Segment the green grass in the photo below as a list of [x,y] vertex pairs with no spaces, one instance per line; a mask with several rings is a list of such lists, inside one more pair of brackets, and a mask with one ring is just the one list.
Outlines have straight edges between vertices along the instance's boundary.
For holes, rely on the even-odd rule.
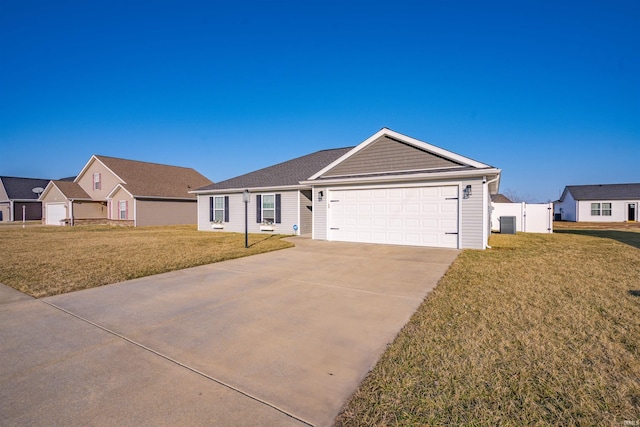
[[103,285],[155,274],[291,247],[291,243],[281,240],[280,236],[255,234],[249,234],[249,249],[244,248],[244,233],[224,233],[198,232],[195,226],[152,227],[126,228],[102,226],[56,227],[30,226],[17,227],[0,227],[0,282],[35,297],[44,297]]
[[546,235],[526,234],[491,236],[492,250],[464,251],[384,354],[338,417],[335,424],[344,426],[433,425],[622,425],[640,422],[640,232],[579,230]]

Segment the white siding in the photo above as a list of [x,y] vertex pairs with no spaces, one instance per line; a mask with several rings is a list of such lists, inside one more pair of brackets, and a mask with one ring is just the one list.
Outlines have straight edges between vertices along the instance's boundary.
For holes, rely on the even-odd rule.
[[[298,225],[298,190],[291,191],[267,191],[263,193],[252,193],[247,207],[248,215],[247,225],[249,233],[267,233],[260,230],[260,225],[256,220],[256,194],[281,194],[281,223],[275,225],[275,230],[271,233],[282,234],[295,234],[292,226]],[[209,194],[203,195],[198,195],[198,230],[203,231],[240,232],[244,233],[245,229],[245,207],[242,198],[242,193],[230,193],[226,194],[216,194],[216,196],[229,196],[229,221],[224,223],[224,229],[213,229],[209,216],[210,198],[214,196]]]
[[[313,232],[312,239],[327,240],[327,194],[328,192],[326,187],[313,188],[313,195],[312,199],[313,205]],[[318,201],[318,194],[321,190],[323,192],[324,196],[322,201]]]
[[[488,224],[483,222],[484,217],[483,212],[484,208],[483,197],[483,188],[482,179],[474,180],[462,181],[460,194],[461,214],[460,222],[461,247],[471,249],[484,249],[483,234]],[[462,191],[468,184],[472,185],[471,194],[468,199],[464,199],[462,195]]]
[[554,213],[561,215],[561,220],[568,221],[577,221],[576,210],[576,203],[569,191],[568,190],[562,202],[556,202],[554,205]]
[[[584,222],[622,222],[627,221],[628,205],[630,203],[636,203],[636,221],[637,217],[638,206],[640,206],[640,200],[595,200],[593,201],[577,201],[578,209],[577,221]],[[591,203],[600,203],[602,209],[602,203],[612,203],[611,216],[605,216],[601,215],[597,216],[591,215]]]

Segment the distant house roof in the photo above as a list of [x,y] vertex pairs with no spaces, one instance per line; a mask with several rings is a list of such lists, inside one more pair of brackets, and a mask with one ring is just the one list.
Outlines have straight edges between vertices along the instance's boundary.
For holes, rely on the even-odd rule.
[[10,200],[38,200],[39,194],[33,192],[33,189],[39,187],[44,189],[47,185],[49,181],[48,179],[25,178],[2,176],[0,176],[0,179]]
[[565,188],[560,201],[564,200],[566,193],[570,192],[574,200],[615,200],[640,199],[640,183],[629,183],[627,184],[611,184],[589,185],[572,185]]
[[492,202],[497,203],[514,203],[509,198],[502,194],[494,194],[496,195],[491,195],[491,198]]
[[339,158],[354,147],[323,150],[268,167],[220,182],[202,187],[197,189],[196,192],[204,192],[212,190],[256,188],[296,186]]
[[93,156],[125,182],[121,185],[134,197],[183,198],[196,198],[194,194],[188,192],[213,182],[192,168],[166,165],[111,157],[99,155]]
[[54,180],[50,183],[56,186],[62,193],[67,199],[84,199],[91,200],[91,197],[84,191],[80,185],[74,182],[69,181],[65,180]]

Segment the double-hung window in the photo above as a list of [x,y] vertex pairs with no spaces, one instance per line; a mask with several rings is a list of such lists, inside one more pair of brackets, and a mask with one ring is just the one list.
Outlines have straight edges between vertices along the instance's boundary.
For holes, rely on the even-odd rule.
[[275,223],[275,215],[276,207],[275,198],[275,194],[266,194],[262,196],[262,221],[266,223]]
[[225,199],[224,196],[216,196],[214,197],[213,208],[213,216],[212,218],[214,222],[223,222],[224,218],[224,203]]
[[591,216],[611,216],[612,214],[612,203],[608,202],[610,203],[591,203]]
[[99,173],[94,173],[93,176],[93,189],[96,190],[100,190],[101,188],[101,174]]
[[127,201],[119,201],[119,219],[122,220],[126,220],[127,218]]

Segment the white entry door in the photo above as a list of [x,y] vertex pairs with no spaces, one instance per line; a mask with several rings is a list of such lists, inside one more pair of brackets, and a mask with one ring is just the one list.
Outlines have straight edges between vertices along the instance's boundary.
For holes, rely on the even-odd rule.
[[458,248],[458,186],[438,186],[436,187],[417,187],[343,190],[329,190],[328,223],[328,240],[355,242]]
[[66,216],[66,211],[65,204],[56,203],[54,204],[46,204],[46,224],[49,225],[58,225],[58,226],[62,225],[61,220],[65,219],[67,215]]

